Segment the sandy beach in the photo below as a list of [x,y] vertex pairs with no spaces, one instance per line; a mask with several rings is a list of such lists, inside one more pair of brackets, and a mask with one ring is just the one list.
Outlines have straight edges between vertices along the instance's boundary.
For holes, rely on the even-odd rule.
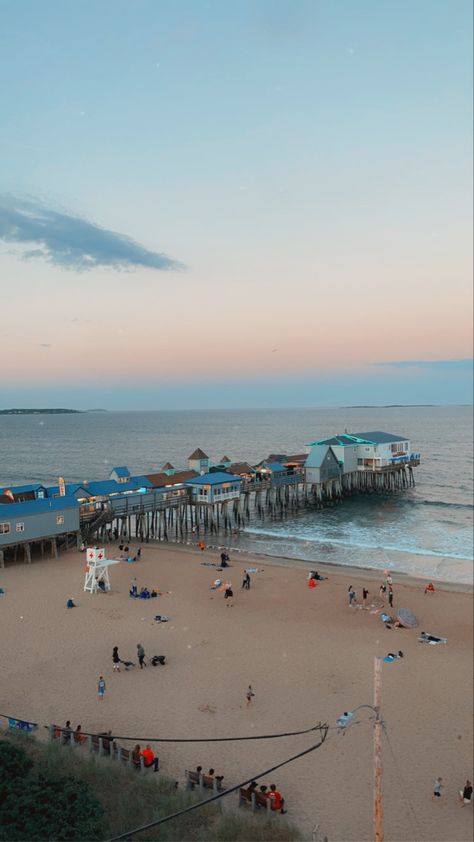
[[[472,779],[472,593],[467,587],[442,585],[426,596],[422,582],[393,574],[396,609],[404,605],[420,619],[417,630],[388,630],[369,606],[379,606],[380,573],[317,565],[317,569],[329,578],[314,589],[307,588],[307,565],[259,557],[231,556],[232,568],[220,574],[202,561],[217,563],[218,553],[168,545],[145,545],[140,562],[111,567],[112,592],[90,595],[83,592],[85,556],[72,552],[60,558],[10,566],[0,572],[2,629],[1,712],[45,724],[70,720],[87,730],[142,737],[242,736],[306,729],[320,721],[333,725],[343,711],[373,702],[373,658],[403,649],[404,658],[383,665],[382,711],[389,737],[383,739],[385,839],[451,842],[472,839],[473,807],[460,808],[457,795],[466,778]],[[361,721],[342,734],[334,728],[322,748],[281,769],[265,783],[275,782],[287,800],[288,816],[308,838],[318,824],[317,840],[367,840],[372,838],[372,740],[371,711],[365,708],[356,718]],[[266,769],[316,742],[311,735],[274,740],[231,743],[156,745],[163,771],[184,785],[184,768],[213,766],[229,786]],[[167,666],[112,674],[112,647],[118,645],[121,658],[136,661],[136,644],[142,643],[148,656],[166,654]],[[129,586],[135,576],[139,587],[159,588],[163,596],[147,601],[129,599]],[[233,581],[233,606],[209,587],[218,575]],[[417,642],[421,629],[448,638],[448,645],[431,646]],[[445,786],[441,799],[431,800],[432,784],[441,775]],[[103,673],[107,684],[105,699],[99,703],[96,692],[98,675]],[[255,567],[249,592],[241,589],[244,569]],[[357,594],[357,604],[349,609],[346,592],[351,583]],[[249,708],[244,695],[250,683],[256,694]],[[366,610],[360,605],[364,585],[370,593]],[[155,624],[155,614],[167,614],[169,623]],[[77,601],[77,609],[66,610],[67,598]],[[106,549],[110,559],[119,555],[115,547]]]

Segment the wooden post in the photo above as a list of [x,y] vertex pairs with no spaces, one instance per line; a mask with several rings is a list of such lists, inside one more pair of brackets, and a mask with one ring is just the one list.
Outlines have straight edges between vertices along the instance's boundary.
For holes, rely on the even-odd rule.
[[374,842],[383,842],[384,838],[383,823],[382,790],[382,777],[383,771],[381,753],[381,736],[382,722],[380,714],[381,694],[382,660],[379,656],[374,658],[374,707],[376,716],[374,724],[374,834]]

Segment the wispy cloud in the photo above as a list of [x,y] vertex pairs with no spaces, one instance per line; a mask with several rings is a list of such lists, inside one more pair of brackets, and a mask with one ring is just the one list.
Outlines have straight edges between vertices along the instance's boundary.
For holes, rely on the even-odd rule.
[[463,359],[431,360],[406,360],[379,362],[374,364],[378,366],[387,366],[399,368],[416,368],[433,369],[470,370],[473,365],[473,360],[468,357]]
[[149,250],[127,236],[101,227],[89,221],[65,212],[54,209],[39,201],[5,196],[0,196],[0,239],[7,243],[16,243],[23,247],[21,255],[25,260],[44,259],[61,267],[78,271],[84,271],[99,267],[109,267],[119,270],[143,267],[160,270],[175,270],[183,268],[182,264],[161,253]]

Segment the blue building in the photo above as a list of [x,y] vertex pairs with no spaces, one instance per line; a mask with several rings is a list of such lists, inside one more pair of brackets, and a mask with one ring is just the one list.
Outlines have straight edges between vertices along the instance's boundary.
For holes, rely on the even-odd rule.
[[19,546],[23,548],[25,561],[30,562],[32,545],[39,544],[44,552],[44,542],[50,542],[53,555],[57,555],[58,548],[57,539],[64,538],[66,543],[69,536],[75,536],[75,544],[79,540],[80,528],[80,508],[77,500],[70,495],[56,498],[31,500],[19,503],[12,502],[0,504],[0,566],[4,566],[4,552],[10,550],[16,559]]
[[213,504],[238,499],[240,495],[240,489],[241,477],[224,472],[209,473],[190,479],[186,480],[185,485],[191,488],[192,498],[192,502],[206,503]]

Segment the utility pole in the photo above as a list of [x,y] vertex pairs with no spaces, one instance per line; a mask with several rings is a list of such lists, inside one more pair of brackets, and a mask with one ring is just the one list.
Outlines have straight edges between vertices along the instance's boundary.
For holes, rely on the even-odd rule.
[[374,662],[374,708],[376,716],[374,724],[374,794],[374,842],[384,842],[383,819],[382,796],[382,775],[383,771],[381,753],[381,741],[382,723],[380,711],[381,697],[382,661],[381,657],[375,657]]

